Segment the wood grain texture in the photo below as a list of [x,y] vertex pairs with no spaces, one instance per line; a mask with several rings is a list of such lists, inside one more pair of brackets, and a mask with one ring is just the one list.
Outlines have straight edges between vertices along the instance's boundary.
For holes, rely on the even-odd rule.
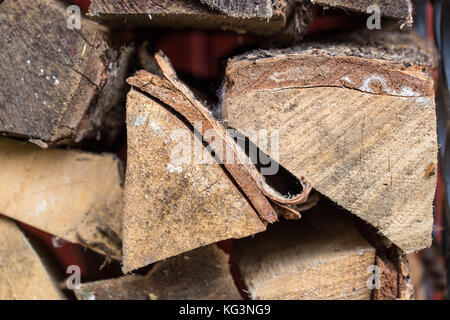
[[325,7],[330,8],[339,8],[354,12],[361,13],[367,13],[369,6],[375,5],[379,6],[381,14],[386,17],[402,20],[404,20],[405,23],[412,24],[413,20],[413,6],[411,0],[379,0],[375,1],[371,0],[360,0],[356,1],[352,0],[311,0],[312,3]]
[[376,264],[379,269],[380,277],[380,284],[381,284],[379,289],[374,289],[373,294],[373,300],[397,300],[399,291],[398,285],[399,274],[396,266],[392,262],[384,260],[377,256],[376,259]]
[[82,19],[81,30],[70,30],[67,26],[66,6],[61,2],[53,0],[19,1],[7,0],[0,3],[0,48],[0,67],[2,71],[0,75],[0,132],[13,136],[39,141],[41,145],[62,143],[67,144],[78,142],[86,138],[99,138],[102,133],[106,141],[114,140],[120,126],[120,104],[124,99],[123,89],[128,56],[132,53],[130,48],[115,49],[110,46],[106,35],[96,23]]
[[[258,14],[247,14],[248,9],[238,13],[229,14],[214,10],[197,0],[151,0],[147,1],[115,0],[110,1],[102,0],[92,0],[89,10],[89,15],[106,23],[110,23],[116,27],[122,25],[147,26],[181,28],[192,28],[230,30],[241,33],[250,32],[263,35],[278,34],[283,32],[300,37],[306,33],[307,25],[311,18],[311,7],[306,5],[294,5],[285,1],[281,1],[274,10],[266,8]],[[293,29],[290,22],[293,18],[297,24]],[[306,10],[293,10],[297,7],[301,7]]]
[[371,298],[371,290],[367,288],[366,282],[369,276],[366,269],[375,263],[375,250],[357,231],[352,221],[348,221],[345,215],[328,212],[318,212],[314,210],[307,214],[299,221],[291,221],[273,225],[269,230],[254,237],[236,241],[236,256],[240,272],[244,280],[251,299],[257,300],[276,299],[287,300],[358,299],[367,300]]
[[90,300],[94,299],[101,300],[224,300],[240,300],[241,298],[232,278],[229,268],[227,255],[215,245],[209,245],[157,263],[145,276],[139,275],[129,275],[114,279],[82,284],[80,289],[74,291],[78,299]]
[[63,295],[47,271],[44,265],[25,236],[13,221],[0,216],[0,300],[58,300],[63,299]]
[[[223,125],[214,119],[210,111],[194,94],[186,85],[179,80],[169,60],[163,53],[159,52],[155,56],[155,60],[159,69],[154,72],[163,74],[161,76],[144,71],[138,71],[135,76],[128,79],[128,83],[145,92],[166,104],[180,114],[191,126],[197,130],[206,144],[213,149],[217,161],[223,165],[249,200],[252,205],[263,220],[272,223],[278,220],[278,215],[265,195],[275,194],[274,198],[282,201],[286,200],[266,183],[264,179],[243,151],[226,131]],[[298,196],[301,200],[307,200],[311,187],[304,184],[304,192]]]
[[[308,43],[291,49],[253,52],[233,59],[228,64],[223,99],[223,117],[231,127],[247,132],[251,129],[279,130],[280,142],[279,157],[269,154],[282,165],[298,177],[304,176],[320,192],[377,228],[385,236],[406,252],[419,250],[430,245],[433,222],[432,204],[436,182],[434,171],[428,169],[435,167],[437,159],[436,123],[433,82],[430,74],[436,64],[433,48],[413,34],[371,32],[353,35],[330,42]],[[257,139],[249,134],[250,140],[257,144]]]
[[427,300],[427,289],[424,285],[425,279],[426,274],[424,269],[425,269],[424,265],[419,254],[414,253],[407,255],[408,262],[411,268],[410,281],[412,282],[414,289],[414,300]]
[[[244,237],[265,230],[265,227],[254,210],[214,159],[209,152],[205,152],[201,142],[195,147],[196,138],[187,126],[158,102],[133,89],[128,95],[127,108],[128,154],[125,188],[125,201],[123,229],[124,254],[123,267],[124,272],[128,272],[151,263],[224,239]],[[188,162],[177,163],[179,155],[175,150],[180,147],[180,143],[191,145]],[[194,153],[203,154],[205,163],[195,161]]]
[[121,186],[122,182],[118,159],[111,155],[96,155],[84,152],[51,149],[43,150],[32,144],[4,138],[0,138],[0,213],[25,223],[71,242],[81,244],[109,257],[117,259],[121,259],[121,240],[122,201],[123,191]]

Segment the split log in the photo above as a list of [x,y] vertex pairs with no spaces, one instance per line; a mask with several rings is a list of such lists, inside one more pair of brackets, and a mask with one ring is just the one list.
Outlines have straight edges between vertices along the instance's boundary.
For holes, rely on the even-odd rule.
[[[205,151],[200,141],[196,146],[197,139],[187,125],[175,114],[156,101],[133,88],[128,95],[127,106],[127,123],[128,151],[124,203],[123,242],[123,271],[128,272],[166,258],[218,241],[231,238],[240,238],[265,230],[265,226],[257,214],[209,152]],[[182,146],[189,146],[185,154],[187,162],[179,161],[179,151]],[[203,155],[204,163],[195,160],[194,154]]]
[[386,261],[378,256],[376,258],[376,264],[379,269],[379,273],[380,289],[373,289],[373,300],[396,300],[398,297],[399,289],[399,285],[398,280],[399,276],[398,271],[394,264],[390,261]]
[[181,300],[237,300],[241,298],[230,273],[227,255],[215,245],[210,245],[157,263],[145,276],[139,275],[129,275],[114,279],[82,284],[80,289],[75,290],[76,297],[81,300]]
[[56,283],[53,279],[27,239],[15,223],[4,217],[0,217],[0,300],[59,300],[64,298]]
[[371,0],[361,0],[357,1],[351,0],[311,0],[312,3],[328,8],[338,8],[358,13],[367,13],[368,8],[373,5],[377,5],[380,9],[381,15],[385,17],[400,20],[402,20],[404,24],[412,25],[413,21],[413,6],[411,0],[394,0],[396,1],[388,0],[375,1]]
[[0,5],[2,20],[0,27],[0,67],[2,71],[0,77],[0,132],[11,136],[29,139],[43,147],[54,144],[70,144],[79,142],[84,139],[98,139],[102,137],[106,143],[111,143],[120,132],[125,114],[120,111],[125,98],[124,89],[128,58],[133,50],[129,48],[119,48],[111,44],[107,35],[98,24],[83,18],[81,22],[81,30],[69,29],[67,25],[66,5],[56,0],[17,1],[5,0]]
[[371,289],[366,285],[370,275],[367,271],[369,266],[375,265],[375,249],[360,235],[352,221],[346,220],[347,216],[330,212],[316,212],[310,211],[302,220],[285,222],[274,225],[267,231],[252,238],[236,240],[236,257],[240,272],[246,285],[251,299],[257,300],[286,299],[294,300],[349,299],[371,299]]
[[433,222],[432,205],[436,183],[435,172],[437,157],[436,121],[433,82],[430,75],[436,64],[435,50],[416,35],[407,33],[371,31],[359,34],[348,35],[329,42],[311,43],[283,50],[257,51],[230,60],[228,64],[222,102],[223,118],[229,126],[243,131],[258,146],[258,141],[254,135],[259,129],[279,130],[279,156],[267,153],[297,177],[304,177],[321,193],[374,226],[385,236],[404,251],[409,252],[422,249],[430,245]]
[[[173,108],[195,130],[201,135],[201,139],[210,149],[219,163],[223,164],[254,207],[263,220],[272,223],[278,220],[277,214],[265,196],[286,209],[290,208],[284,205],[298,205],[306,202],[311,189],[310,184],[301,177],[299,183],[303,186],[302,191],[295,195],[283,195],[268,184],[264,176],[260,173],[251,159],[244,151],[245,146],[238,147],[235,138],[243,140],[233,133],[227,132],[222,124],[215,119],[206,105],[202,103],[186,85],[179,80],[168,58],[162,52],[155,54],[154,74],[140,70],[135,76],[128,79],[128,83],[147,93],[156,99],[165,102],[169,108]],[[299,216],[299,212],[291,209],[293,214]],[[254,153],[253,158],[258,157]]]
[[395,249],[390,252],[395,252],[395,256],[390,259],[394,261],[391,261],[385,257],[377,255],[376,260],[376,264],[378,268],[380,287],[373,290],[373,300],[410,300],[414,299],[414,288],[410,278],[409,264],[404,254]]
[[[213,118],[208,108],[195,97],[192,91],[178,79],[168,59],[161,53],[155,54],[154,74],[141,70],[127,81],[136,88],[129,95],[127,110],[128,114],[127,122],[129,145],[127,176],[125,191],[124,246],[124,271],[127,272],[167,257],[217,241],[232,238],[239,238],[265,230],[263,225],[257,218],[257,214],[265,222],[272,223],[278,220],[278,214],[269,200],[286,210],[280,210],[281,214],[299,218],[298,207],[290,208],[307,202],[311,187],[309,183],[301,178],[299,183],[304,187],[299,194],[285,197],[271,187],[221,124]],[[243,210],[230,221],[230,212],[226,213],[227,218],[221,217],[231,205],[229,197],[237,197],[237,201],[245,203]],[[204,194],[198,202],[190,196],[201,190],[211,190],[212,184],[217,192],[215,203],[208,203],[208,199]],[[189,133],[181,146],[190,146],[188,150],[180,148],[180,143],[175,141],[169,144],[168,139],[182,128]],[[225,196],[212,181],[221,180],[233,191]],[[247,207],[248,203],[242,198],[242,194],[233,186],[234,182],[240,189],[253,207]],[[193,133],[187,130],[196,130],[197,145],[192,146]],[[177,164],[173,163],[174,150],[181,154],[175,160],[184,160]],[[212,210],[215,216],[205,219],[204,212]],[[180,224],[182,229],[175,236],[171,230]],[[183,213],[191,211],[192,206],[196,207],[195,215]],[[203,150],[202,142],[208,145],[208,153]],[[207,232],[203,225],[209,223],[211,230]],[[191,181],[204,181],[198,187]],[[224,165],[225,171],[217,165],[216,161]],[[142,177],[150,177],[154,178],[142,181]],[[208,177],[217,170],[215,177]],[[150,181],[162,181],[159,183],[150,183]],[[167,212],[162,218],[160,212]],[[236,204],[231,211],[236,212]],[[145,162],[144,158],[154,160]],[[213,158],[209,152],[215,152]],[[218,200],[222,205],[215,205]],[[169,201],[165,198],[170,194]]]
[[425,285],[425,279],[426,275],[424,265],[418,253],[412,253],[407,256],[408,262],[411,267],[411,281],[413,285],[414,289],[414,300],[426,300],[427,294],[427,289]]
[[81,244],[112,258],[121,259],[121,235],[122,201],[123,191],[121,185],[120,165],[118,159],[111,155],[96,155],[85,152],[52,149],[44,150],[32,144],[1,138],[0,143],[0,213],[71,242]]
[[[358,229],[365,238],[376,250],[376,259],[375,263],[378,268],[369,270],[371,277],[369,281],[374,287],[372,294],[372,300],[410,300],[414,299],[414,290],[409,267],[408,261],[404,252],[402,251],[389,240],[377,232],[377,230],[368,224],[360,222],[358,218],[357,225]],[[341,209],[344,214],[349,212]]]
[[295,4],[283,1],[278,3],[275,9],[268,8],[268,3],[272,1],[266,1],[265,9],[258,14],[249,14],[248,10],[238,11],[227,11],[222,14],[210,8],[197,0],[157,0],[144,1],[120,0],[107,1],[103,0],[91,0],[91,5],[89,9],[89,15],[105,23],[110,23],[116,26],[143,26],[210,29],[232,30],[241,33],[250,32],[265,35],[275,34],[283,32],[294,35],[303,36],[307,30],[307,25],[312,17],[310,5],[302,4]]

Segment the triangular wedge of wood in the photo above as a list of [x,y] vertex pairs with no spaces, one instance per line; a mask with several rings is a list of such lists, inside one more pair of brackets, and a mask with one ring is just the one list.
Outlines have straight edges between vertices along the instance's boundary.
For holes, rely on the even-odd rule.
[[26,237],[14,222],[4,217],[0,216],[0,300],[57,300],[64,299],[62,292],[58,289],[58,285],[46,267],[45,264],[37,254]]
[[82,17],[79,25],[68,25],[72,20],[66,14],[67,6],[61,1],[31,0],[22,1],[6,0],[0,4],[2,19],[0,30],[0,67],[2,71],[0,77],[0,104],[2,108],[0,115],[0,132],[15,137],[25,138],[43,147],[54,144],[71,144],[80,142],[85,139],[101,139],[106,143],[112,143],[120,133],[124,116],[120,110],[125,97],[124,91],[128,60],[132,52],[132,48],[120,47],[112,44],[105,27]]
[[[329,300],[347,299],[370,300],[373,288],[366,285],[371,274],[366,271],[375,265],[375,248],[364,239],[357,229],[353,221],[331,206],[325,210],[318,211],[314,210],[304,216],[303,220],[284,222],[274,225],[267,231],[253,237],[236,241],[236,258],[240,273],[245,283],[251,299],[258,300]],[[383,285],[390,285],[397,283],[396,279],[392,282],[387,282]]]
[[[357,1],[351,0],[311,0],[311,3],[327,8],[337,8],[347,10],[351,12],[362,13],[370,13],[371,6],[378,6],[381,16],[403,20],[410,24],[412,23],[413,7],[411,0],[379,1],[367,0],[361,0]],[[208,5],[212,8],[230,16],[245,17],[249,18],[253,17],[257,17],[269,19],[280,7],[285,6],[288,1],[266,0],[237,0],[233,1],[225,0],[197,0]],[[290,3],[306,3],[307,1],[300,0],[290,1]]]
[[431,75],[437,60],[432,47],[412,33],[370,31],[338,38],[331,41],[307,43],[292,48],[267,51],[256,51],[231,59],[228,63],[222,101],[223,119],[230,127],[247,132],[249,139],[258,145],[258,141],[249,130],[272,129],[279,130],[279,158],[267,153],[298,177],[304,177],[321,193],[377,228],[385,236],[404,251],[410,252],[430,246],[433,223],[433,200],[436,184],[437,147],[433,81]]
[[235,285],[229,269],[228,260],[229,256],[215,245],[209,245],[157,263],[145,276],[139,275],[129,275],[118,278],[82,284],[75,292],[78,299],[87,300],[114,300],[118,299],[145,300],[240,300],[241,297]]
[[[188,126],[172,112],[158,102],[133,88],[128,95],[127,106],[128,155],[125,187],[123,233],[123,271],[127,272],[192,249],[225,239],[243,237],[265,230],[265,225],[252,207],[225,172],[216,162],[209,152],[205,152],[200,142],[198,150],[193,149],[196,138]],[[192,145],[187,154],[187,162],[177,163],[179,155],[173,151],[187,145]],[[205,163],[194,163],[194,151],[204,155]]]
[[115,156],[107,154],[97,155],[91,153],[68,150],[48,149],[44,150],[32,144],[0,137],[0,213],[71,242],[81,244],[109,257],[116,259],[121,259],[121,240],[122,207],[123,194],[120,161]]

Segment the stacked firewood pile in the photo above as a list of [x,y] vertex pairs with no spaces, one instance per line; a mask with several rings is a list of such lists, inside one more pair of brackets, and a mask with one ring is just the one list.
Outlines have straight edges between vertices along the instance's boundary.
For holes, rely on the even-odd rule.
[[[380,1],[313,0],[175,0],[171,1],[93,0],[85,17],[71,3],[55,0],[5,0],[0,3],[0,223],[0,299],[245,299],[413,299],[413,289],[406,255],[431,246],[438,146],[432,75],[439,61],[434,46],[411,31],[414,10],[410,0]],[[205,85],[176,73],[169,56],[151,46],[153,35],[178,28],[217,30],[254,36],[253,48],[228,57],[214,98],[205,93]],[[51,235],[55,247],[60,240],[86,247],[104,257],[105,265],[120,263],[122,275],[78,280],[84,266],[74,264],[61,272],[71,279],[61,279],[42,246],[29,232],[31,227]],[[324,16],[344,12],[348,24],[344,32],[307,33],[319,9]]]

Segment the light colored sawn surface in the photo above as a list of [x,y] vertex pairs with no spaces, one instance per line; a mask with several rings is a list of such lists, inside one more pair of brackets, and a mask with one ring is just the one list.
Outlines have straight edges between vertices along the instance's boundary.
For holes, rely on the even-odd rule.
[[[172,135],[174,129],[187,136],[192,149],[188,156],[194,155],[193,144],[194,136],[185,124],[156,102],[135,90],[131,90],[128,96],[127,107],[128,157],[125,188],[124,227],[123,233],[124,249],[123,271],[128,272],[149,264],[192,249],[225,239],[244,237],[265,230],[265,226],[256,213],[208,152],[204,155],[208,163],[202,164],[195,162],[175,163],[172,157],[174,150],[179,149],[181,140]],[[200,149],[194,152],[205,152],[200,144]]]
[[58,300],[63,298],[62,294],[57,288],[34,250],[24,235],[19,229],[15,223],[3,217],[0,217],[0,300]]
[[28,143],[2,138],[0,142],[0,213],[67,240],[71,242],[83,244],[101,253],[119,259],[121,255],[120,245],[123,191],[121,185],[118,159],[111,155],[96,155],[84,152],[50,149],[45,150]]
[[343,299],[355,299],[368,300],[371,296],[371,290],[367,287],[366,283],[370,275],[366,269],[375,263],[375,249],[359,234],[353,223],[345,220],[345,216],[329,215],[322,217],[320,212],[315,212],[310,216],[306,216],[300,221],[292,221],[272,226],[268,231],[236,243],[236,252],[240,272],[245,282],[252,299],[281,299],[285,300],[298,299],[302,300]]
[[157,263],[145,276],[134,274],[127,275],[119,278],[98,281],[82,284],[80,289],[74,291],[78,299],[90,300],[94,299],[99,300],[240,300],[241,296],[233,280],[228,262],[230,257],[214,244],[193,250]]

